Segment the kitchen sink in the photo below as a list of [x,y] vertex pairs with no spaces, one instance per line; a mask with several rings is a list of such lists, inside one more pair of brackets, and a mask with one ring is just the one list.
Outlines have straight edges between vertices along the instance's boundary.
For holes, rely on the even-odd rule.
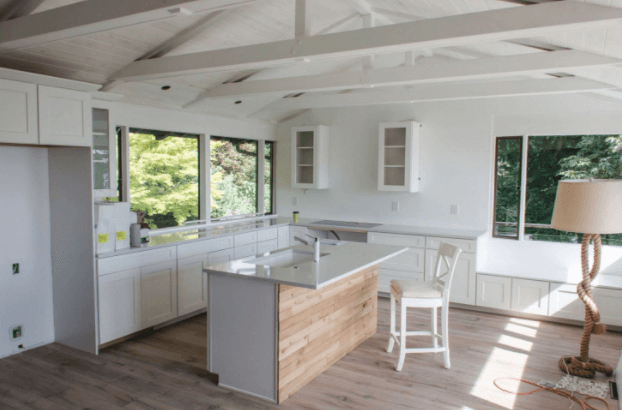
[[[313,251],[296,249],[286,249],[288,250],[278,251],[265,256],[256,257],[243,261],[250,264],[269,266],[279,268],[286,268],[294,266],[304,262],[313,261]],[[329,255],[329,253],[320,253],[320,258]]]

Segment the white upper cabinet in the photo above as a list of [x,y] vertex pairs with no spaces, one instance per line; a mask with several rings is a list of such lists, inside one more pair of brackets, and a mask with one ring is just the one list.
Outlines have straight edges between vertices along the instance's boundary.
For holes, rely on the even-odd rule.
[[0,143],[29,144],[38,144],[39,140],[37,122],[37,86],[33,84],[0,79]]
[[389,123],[381,123],[379,126],[379,150],[378,189],[382,191],[418,192],[419,188],[419,132],[420,124],[413,121]]
[[109,107],[100,105],[94,103],[92,108],[93,162],[93,185],[96,197],[108,197],[117,195],[117,170],[116,147],[116,131],[114,123],[111,117],[112,111]]
[[85,92],[38,85],[39,99],[39,142],[43,145],[92,146],[91,95]]
[[327,189],[329,186],[329,136],[328,127],[324,126],[306,126],[292,128],[292,142],[291,146],[292,168],[292,186],[295,188],[310,189]]

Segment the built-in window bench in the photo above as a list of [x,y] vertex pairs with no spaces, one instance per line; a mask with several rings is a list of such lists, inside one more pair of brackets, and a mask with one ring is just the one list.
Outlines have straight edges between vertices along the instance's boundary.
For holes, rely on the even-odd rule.
[[[584,315],[584,304],[579,300],[576,290],[580,278],[575,275],[563,282],[558,278],[568,276],[559,272],[545,271],[533,271],[529,273],[513,272],[502,272],[486,268],[478,270],[477,276],[476,306],[486,308],[505,310],[510,314],[514,312],[544,316],[557,321],[573,320],[578,321],[583,321]],[[593,283],[593,295],[601,314],[601,321],[605,324],[617,326],[622,326],[622,276],[600,273]]]

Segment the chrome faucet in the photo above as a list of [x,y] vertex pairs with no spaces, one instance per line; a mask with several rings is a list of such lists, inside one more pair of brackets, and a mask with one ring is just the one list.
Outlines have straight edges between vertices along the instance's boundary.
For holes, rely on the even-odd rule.
[[[309,235],[305,235],[307,236],[313,239],[314,239],[314,252],[313,261],[317,263],[318,261],[319,263],[320,255],[320,239]],[[294,240],[302,243],[308,246],[312,246],[311,245],[308,241],[296,236],[294,236]]]

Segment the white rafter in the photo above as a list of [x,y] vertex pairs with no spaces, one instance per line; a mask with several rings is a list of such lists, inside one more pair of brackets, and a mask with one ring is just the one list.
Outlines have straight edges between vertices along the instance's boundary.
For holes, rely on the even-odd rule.
[[169,18],[179,13],[189,13],[203,11],[213,11],[250,4],[256,0],[151,0],[86,0],[8,21],[0,22],[0,49],[5,50],[21,48],[93,33],[146,22]]
[[204,95],[208,98],[241,97],[270,93],[290,93],[328,91],[350,88],[362,88],[444,82],[462,80],[474,80],[499,77],[540,73],[553,70],[566,70],[579,68],[620,64],[622,60],[606,56],[594,54],[588,52],[568,50],[546,53],[537,53],[444,62],[434,64],[407,66],[343,73],[337,73],[233,83],[220,85]]
[[[219,10],[208,14],[189,27],[176,34],[164,42],[140,57],[136,61],[161,57],[165,55],[194,38],[199,34],[211,26],[230,15],[233,11],[231,8],[224,10]],[[109,91],[121,83],[113,80],[107,80],[99,91]],[[115,76],[113,74],[111,78]]]
[[343,58],[373,54],[454,46],[477,42],[482,42],[543,35],[561,31],[568,31],[599,27],[619,23],[622,19],[622,9],[577,2],[556,2],[524,7],[495,10],[343,32],[290,40],[195,53],[135,62],[121,72],[115,79],[126,81],[135,81],[208,72],[217,72],[265,67],[291,63],[304,58],[314,59]]
[[580,92],[618,88],[613,85],[575,77],[567,77],[563,78],[517,80],[481,83],[477,84],[457,84],[419,87],[415,88],[403,88],[343,94],[315,95],[308,94],[297,98],[280,100],[266,107],[266,110],[296,110],[320,108],[379,104],[470,99],[505,97]]

